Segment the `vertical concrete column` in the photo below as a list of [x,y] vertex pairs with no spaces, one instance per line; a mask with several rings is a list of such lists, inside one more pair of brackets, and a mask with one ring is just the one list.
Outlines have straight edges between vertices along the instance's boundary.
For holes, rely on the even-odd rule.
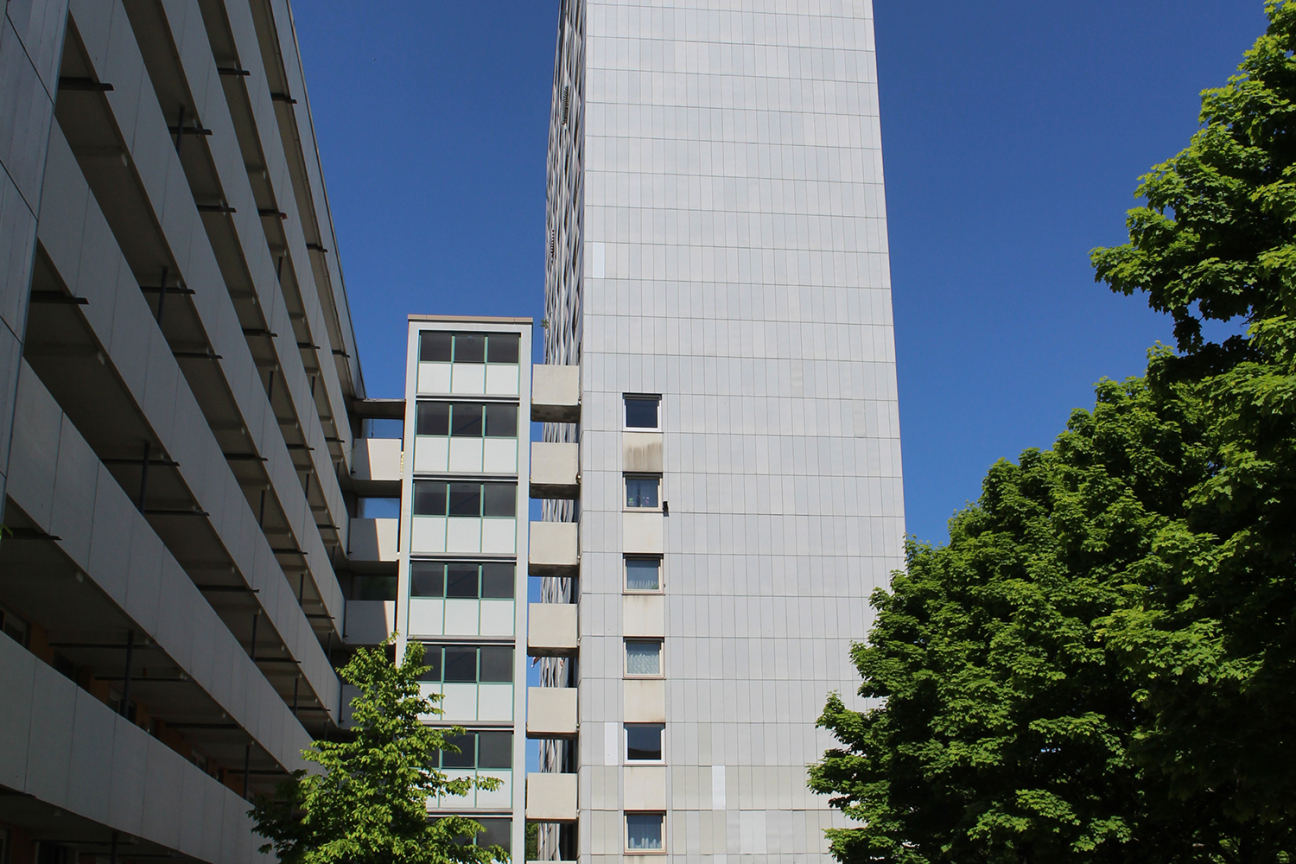
[[67,0],[7,0],[0,35],[0,279],[0,517],[3,513],[18,376],[24,339],[42,187],[67,14]]

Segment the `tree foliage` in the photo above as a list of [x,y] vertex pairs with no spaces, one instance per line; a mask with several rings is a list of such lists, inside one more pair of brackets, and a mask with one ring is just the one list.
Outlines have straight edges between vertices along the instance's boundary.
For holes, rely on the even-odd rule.
[[460,817],[428,818],[427,801],[437,795],[463,795],[473,786],[497,788],[499,779],[449,779],[438,770],[438,752],[458,750],[446,738],[464,733],[461,728],[437,729],[424,725],[423,718],[441,713],[435,702],[420,695],[418,676],[427,670],[422,643],[410,642],[399,666],[388,656],[386,646],[372,650],[360,649],[340,671],[341,677],[361,691],[352,701],[353,736],[337,741],[316,741],[302,756],[320,767],[319,773],[298,772],[280,787],[275,797],[259,799],[250,814],[257,822],[256,832],[270,840],[260,851],[275,853],[284,864],[477,864],[509,860],[502,848],[469,845],[482,828],[479,823]]
[[[834,695],[819,722],[842,742],[811,769],[810,784],[862,825],[830,833],[834,852],[843,861],[930,862],[1288,862],[1296,839],[1296,323],[1296,2],[1269,2],[1269,26],[1226,87],[1203,93],[1202,127],[1185,150],[1141,179],[1137,193],[1147,201],[1128,215],[1129,244],[1092,253],[1097,277],[1119,293],[1145,292],[1150,306],[1173,316],[1179,353],[1155,349],[1145,378],[1099,383],[1094,411],[1076,411],[1051,451],[1030,451],[990,469],[979,501],[951,520],[949,545],[936,548],[909,541],[905,571],[871,599],[878,613],[867,641],[852,650],[873,708],[855,713]],[[1212,320],[1245,324],[1246,333],[1211,343],[1202,324]]]

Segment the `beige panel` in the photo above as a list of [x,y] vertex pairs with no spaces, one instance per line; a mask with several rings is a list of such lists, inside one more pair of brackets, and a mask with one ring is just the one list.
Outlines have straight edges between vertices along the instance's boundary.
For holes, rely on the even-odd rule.
[[397,548],[397,541],[399,533],[399,520],[394,518],[363,519],[354,517],[350,521],[349,548],[349,558],[354,561],[379,562],[396,562],[398,557]]
[[577,733],[577,688],[541,687],[528,688],[528,700],[526,733],[529,738],[574,738]]
[[545,365],[533,366],[532,385],[532,420],[548,422],[578,422],[580,415],[580,387],[579,366]]
[[624,769],[624,809],[628,811],[666,811],[666,766],[629,766]]
[[382,482],[399,483],[401,479],[401,449],[402,443],[400,439],[369,438],[356,441],[351,474],[356,482]]
[[573,443],[532,442],[531,447],[530,497],[537,498],[573,499],[579,497],[579,444]]
[[622,432],[623,452],[623,468],[624,472],[663,473],[663,435],[659,432]]
[[529,605],[528,614],[527,645],[529,656],[561,656],[574,654],[578,648],[577,604],[539,603]]
[[623,721],[629,723],[666,723],[665,700],[665,681],[660,679],[637,680],[629,679],[623,681],[624,696]]
[[664,545],[664,515],[659,512],[634,513],[626,512],[623,516],[623,549],[625,553],[652,554],[662,554]]
[[533,773],[527,775],[525,818],[530,821],[549,822],[574,822],[577,817],[577,775],[556,773]]
[[664,637],[664,623],[665,615],[664,606],[665,598],[660,595],[628,595],[623,597],[623,635],[629,637],[639,636],[656,637]]
[[530,527],[530,540],[528,566],[528,575],[570,577],[578,574],[579,564],[578,530],[577,523],[543,522],[531,522]]

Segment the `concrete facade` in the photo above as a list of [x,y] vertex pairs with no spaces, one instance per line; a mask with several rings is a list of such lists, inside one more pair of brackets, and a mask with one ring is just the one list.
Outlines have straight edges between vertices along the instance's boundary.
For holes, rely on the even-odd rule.
[[548,423],[544,440],[579,442],[580,501],[546,503],[545,519],[578,524],[579,578],[546,580],[545,600],[579,604],[579,658],[544,658],[544,683],[579,691],[579,739],[546,745],[544,769],[577,777],[577,826],[544,829],[541,858],[605,862],[645,853],[703,862],[829,860],[823,831],[842,818],[805,788],[805,770],[832,742],[813,726],[831,690],[853,699],[859,681],[849,659],[849,641],[868,632],[868,597],[902,562],[903,511],[896,383],[872,14],[869,0],[656,0],[563,0],[559,28],[550,129],[546,363],[580,369],[580,423]]

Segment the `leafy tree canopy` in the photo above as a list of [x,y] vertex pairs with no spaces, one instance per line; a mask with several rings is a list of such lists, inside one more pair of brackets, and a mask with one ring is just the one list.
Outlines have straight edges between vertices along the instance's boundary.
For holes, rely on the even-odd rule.
[[281,786],[275,799],[260,799],[250,814],[257,822],[256,832],[272,841],[260,850],[275,853],[284,864],[477,864],[509,860],[502,848],[469,845],[482,828],[479,823],[460,817],[428,818],[427,801],[437,795],[464,795],[474,784],[481,788],[498,788],[499,779],[449,779],[438,770],[440,750],[458,750],[446,738],[464,733],[461,728],[437,729],[424,725],[423,718],[441,713],[434,701],[421,696],[417,677],[425,671],[423,644],[411,641],[399,666],[389,657],[385,646],[373,650],[359,649],[339,674],[361,692],[352,702],[353,735],[344,741],[316,741],[303,757],[319,766],[319,773],[298,772]]
[[[1296,2],[1269,2],[1270,25],[1226,87],[1203,93],[1202,128],[1183,152],[1143,177],[1138,192],[1148,203],[1129,213],[1130,244],[1093,252],[1097,277],[1122,293],[1144,292],[1151,307],[1173,315],[1179,352],[1152,351],[1146,378],[1100,383],[1093,412],[1076,412],[1050,452],[1030,451],[990,469],[979,503],[954,516],[945,548],[908,544],[906,571],[871,599],[878,614],[867,641],[852,652],[875,708],[855,713],[834,695],[819,722],[842,742],[811,769],[810,784],[862,825],[830,833],[834,852],[843,861],[932,862],[1288,862],[1296,843],[1296,451],[1296,41]],[[1213,345],[1203,337],[1203,320],[1243,321],[1247,332]]]

